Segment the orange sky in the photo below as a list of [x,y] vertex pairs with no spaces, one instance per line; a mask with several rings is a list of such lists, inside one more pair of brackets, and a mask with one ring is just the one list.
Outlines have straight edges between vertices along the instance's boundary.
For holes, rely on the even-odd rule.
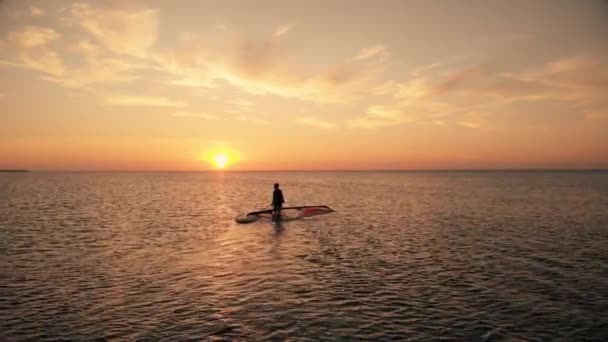
[[524,1],[285,1],[90,1],[0,1],[0,169],[12,168],[40,170],[213,170],[213,156],[222,153],[229,157],[228,170],[345,169],[588,168],[608,168],[608,3],[604,1]]

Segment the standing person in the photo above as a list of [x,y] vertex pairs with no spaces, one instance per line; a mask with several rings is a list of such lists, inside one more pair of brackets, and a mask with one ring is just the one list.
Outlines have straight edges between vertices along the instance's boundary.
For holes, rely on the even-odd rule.
[[273,220],[277,220],[278,221],[281,217],[281,212],[284,201],[282,190],[279,189],[279,184],[275,182],[274,187],[272,205],[273,210],[272,214]]

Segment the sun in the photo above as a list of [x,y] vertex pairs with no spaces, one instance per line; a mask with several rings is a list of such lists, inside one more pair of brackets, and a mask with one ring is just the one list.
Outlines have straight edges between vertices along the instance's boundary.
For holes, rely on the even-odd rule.
[[228,156],[225,154],[216,154],[213,158],[214,163],[217,168],[220,169],[224,169],[226,166],[229,160]]

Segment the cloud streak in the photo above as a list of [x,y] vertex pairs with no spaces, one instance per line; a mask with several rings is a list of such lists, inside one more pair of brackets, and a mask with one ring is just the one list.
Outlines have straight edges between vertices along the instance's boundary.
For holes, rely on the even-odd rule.
[[162,107],[184,107],[186,104],[183,102],[170,99],[163,97],[134,96],[126,95],[117,95],[115,96],[110,96],[106,97],[105,102],[110,105],[129,106],[139,106]]
[[40,47],[44,47],[51,42],[58,39],[60,36],[54,29],[45,27],[35,26],[26,26],[23,31],[10,32],[8,35],[8,41],[12,42],[17,46],[22,48],[29,49]]
[[[478,67],[469,67],[442,73],[436,64],[429,68],[420,68],[411,73],[411,78],[403,82],[387,82],[377,87],[373,92],[378,96],[389,96],[390,100],[383,103],[370,105],[365,114],[351,119],[349,123],[349,127],[371,129],[408,123],[432,123],[440,119],[444,125],[448,121],[470,128],[480,128],[494,124],[487,118],[511,106],[528,106],[534,103],[568,103],[572,106],[578,105],[605,108],[606,104],[603,95],[608,89],[608,65],[602,60],[595,58],[569,58],[555,61],[518,71],[504,72]],[[453,120],[446,119],[453,116]]]
[[43,16],[45,13],[45,11],[38,7],[34,6],[31,6],[29,7],[31,16],[36,17]]
[[89,4],[83,3],[77,3],[72,6],[71,10],[72,18],[83,28],[97,39],[102,44],[117,54],[126,54],[138,57],[145,57],[151,47],[155,44],[158,33],[159,22],[157,10],[144,8],[131,10],[116,8],[106,8],[100,7],[92,8]]
[[336,124],[313,117],[301,117],[296,119],[296,123],[297,122],[304,125],[315,127],[322,129],[330,129],[336,126],[334,125]]
[[295,25],[293,24],[287,24],[279,27],[274,31],[273,36],[276,37],[280,37],[288,33]]
[[363,61],[375,59],[379,59],[382,61],[386,61],[390,57],[390,53],[388,47],[382,44],[369,47],[363,49],[356,55],[351,60],[358,61]]
[[218,119],[216,116],[205,113],[197,113],[182,111],[177,112],[171,113],[172,116],[176,117],[195,118],[209,120],[214,120]]

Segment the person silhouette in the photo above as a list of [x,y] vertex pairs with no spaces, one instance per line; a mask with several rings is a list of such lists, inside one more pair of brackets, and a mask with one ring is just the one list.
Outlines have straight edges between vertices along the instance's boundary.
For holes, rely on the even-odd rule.
[[273,210],[272,215],[272,219],[276,221],[279,221],[281,217],[281,212],[284,201],[285,202],[282,191],[283,190],[279,189],[279,184],[275,182],[274,187],[272,203],[272,205],[271,203]]

